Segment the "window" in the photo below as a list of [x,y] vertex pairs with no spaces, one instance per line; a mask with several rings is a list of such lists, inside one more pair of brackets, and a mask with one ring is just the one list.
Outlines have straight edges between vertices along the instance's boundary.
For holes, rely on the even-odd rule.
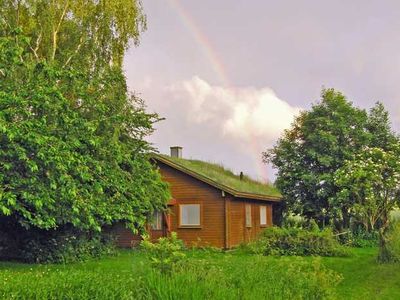
[[151,227],[152,230],[161,230],[162,228],[162,212],[158,211],[154,211],[152,218]]
[[262,226],[266,226],[267,224],[267,206],[260,206],[260,225]]
[[180,206],[180,226],[200,226],[200,204],[183,204],[181,205]]
[[252,227],[252,221],[251,208],[251,204],[246,204],[245,206],[246,222],[246,227]]

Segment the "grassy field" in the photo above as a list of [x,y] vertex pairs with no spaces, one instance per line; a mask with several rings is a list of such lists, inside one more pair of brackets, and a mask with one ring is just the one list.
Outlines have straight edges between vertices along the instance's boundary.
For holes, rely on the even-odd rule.
[[400,264],[395,264],[381,265],[376,263],[377,248],[368,248],[366,249],[354,249],[352,257],[340,258],[323,258],[323,262],[325,266],[342,274],[344,278],[337,288],[339,299],[400,299]]
[[[171,299],[254,299],[320,299],[324,298],[341,299],[400,299],[400,265],[379,265],[375,263],[376,249],[354,249],[352,257],[340,258],[308,258],[304,259],[293,257],[280,258],[255,256],[238,252],[218,253],[203,251],[192,251],[188,253],[188,267],[180,273],[165,276],[151,270],[143,253],[135,251],[123,251],[117,256],[89,262],[69,265],[30,265],[4,262],[0,264],[0,299]],[[334,282],[339,282],[336,288]]]

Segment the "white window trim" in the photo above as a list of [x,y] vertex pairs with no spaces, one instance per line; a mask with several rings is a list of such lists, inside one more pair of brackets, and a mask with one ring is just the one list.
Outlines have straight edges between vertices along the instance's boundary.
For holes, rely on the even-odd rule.
[[[261,205],[260,208],[260,226],[267,226],[268,222],[268,213],[267,206],[265,205]],[[265,221],[264,224],[263,222],[262,224],[263,216]],[[264,211],[264,215],[263,214]]]
[[[200,203],[182,203],[184,204],[179,204],[179,227],[190,228],[198,228],[202,226],[202,219],[201,221],[202,215],[202,208]],[[182,210],[184,206],[190,206],[188,205],[192,206],[193,205],[198,206],[199,220],[199,224],[183,224],[182,219]]]
[[252,226],[252,205],[250,204],[245,204],[245,223],[247,224],[245,224],[247,228],[251,228]]
[[162,230],[163,214],[162,212],[157,210],[158,211],[154,211],[152,216],[151,229],[154,230]]

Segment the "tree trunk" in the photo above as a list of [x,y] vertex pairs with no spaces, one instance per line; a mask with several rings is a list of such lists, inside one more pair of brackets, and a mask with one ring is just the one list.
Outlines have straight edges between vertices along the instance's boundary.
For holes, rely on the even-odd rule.
[[388,263],[393,261],[393,255],[388,247],[388,239],[387,235],[389,230],[389,223],[388,214],[384,212],[382,219],[382,225],[380,229],[379,230],[379,235],[380,239],[379,243],[379,247],[378,262],[383,263]]
[[342,210],[342,214],[343,230],[346,230],[350,228],[350,216],[346,207],[343,207]]
[[379,248],[378,261],[381,263],[388,263],[392,261],[392,254],[388,247],[387,243],[388,241],[386,234],[385,229],[381,228],[379,231],[379,239],[380,237],[379,244]]

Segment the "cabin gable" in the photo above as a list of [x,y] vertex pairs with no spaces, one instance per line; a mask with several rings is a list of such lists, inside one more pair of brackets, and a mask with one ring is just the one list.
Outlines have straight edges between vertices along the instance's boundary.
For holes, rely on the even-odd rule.
[[[188,246],[213,246],[223,248],[225,247],[225,199],[222,194],[221,190],[209,185],[173,168],[162,163],[158,163],[159,169],[163,180],[169,183],[171,191],[175,204],[169,207],[171,218],[171,226],[170,230],[177,232],[179,238],[185,241]],[[200,204],[200,226],[191,228],[185,227],[180,224],[180,206],[186,204]]]

